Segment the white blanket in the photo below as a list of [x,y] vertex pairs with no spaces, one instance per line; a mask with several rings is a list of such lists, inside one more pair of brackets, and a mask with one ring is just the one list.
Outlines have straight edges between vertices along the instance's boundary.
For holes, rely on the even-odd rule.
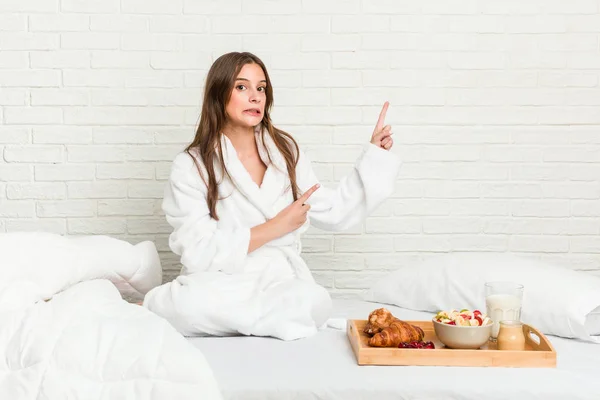
[[[342,231],[361,222],[392,193],[400,165],[399,156],[368,143],[357,160],[354,169],[333,190],[322,186],[307,201],[311,206],[306,223],[299,229],[269,243],[248,254],[251,228],[271,219],[294,201],[285,162],[267,133],[263,138],[257,128],[256,138],[260,155],[267,168],[261,187],[255,183],[237,156],[236,150],[224,134],[221,139],[224,161],[230,177],[217,176],[220,200],[217,205],[218,221],[210,217],[206,199],[207,189],[190,155],[181,152],[174,161],[163,204],[167,220],[175,228],[169,239],[172,251],[181,256],[183,270],[178,278],[149,292],[144,301],[144,306],[167,319],[182,333],[189,336],[212,335],[226,336],[238,334],[275,337],[285,340],[292,340],[313,335],[329,316],[332,302],[327,291],[316,283],[301,255],[300,236],[312,225],[323,230]],[[302,194],[318,182],[308,159],[301,152],[296,172],[298,188]],[[201,160],[197,158],[202,174],[207,177]]]
[[202,353],[188,344],[168,323],[142,307],[123,301],[121,294],[143,294],[160,282],[160,266],[154,246],[148,242],[135,246],[109,237],[96,237],[69,239],[57,235],[33,233],[0,234],[0,399],[22,400],[37,399],[136,399],[221,399],[220,390]]

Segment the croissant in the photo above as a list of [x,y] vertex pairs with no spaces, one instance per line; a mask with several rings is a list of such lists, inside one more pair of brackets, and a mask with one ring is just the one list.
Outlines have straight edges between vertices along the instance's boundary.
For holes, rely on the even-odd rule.
[[390,325],[396,319],[389,310],[384,308],[380,308],[375,310],[370,313],[365,327],[363,332],[371,336],[379,332]]
[[369,341],[369,345],[375,347],[398,347],[400,343],[416,341],[422,341],[424,337],[424,333],[421,328],[407,323],[398,319],[396,319],[388,326],[372,337]]

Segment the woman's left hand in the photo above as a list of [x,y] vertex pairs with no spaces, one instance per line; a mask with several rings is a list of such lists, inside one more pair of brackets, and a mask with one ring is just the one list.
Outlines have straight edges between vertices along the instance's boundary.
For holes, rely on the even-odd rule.
[[384,125],[387,111],[390,103],[386,101],[384,104],[379,116],[378,120],[372,135],[371,143],[386,150],[390,150],[393,145],[393,140],[391,136],[392,134],[390,125]]

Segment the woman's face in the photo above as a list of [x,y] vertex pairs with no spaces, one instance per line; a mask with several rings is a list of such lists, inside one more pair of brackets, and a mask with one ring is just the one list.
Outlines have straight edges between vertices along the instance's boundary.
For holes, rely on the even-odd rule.
[[255,127],[262,121],[264,113],[264,109],[266,101],[266,86],[267,84],[264,72],[260,66],[256,64],[245,64],[236,78],[229,102],[226,107],[226,114],[228,119],[227,123],[240,127]]

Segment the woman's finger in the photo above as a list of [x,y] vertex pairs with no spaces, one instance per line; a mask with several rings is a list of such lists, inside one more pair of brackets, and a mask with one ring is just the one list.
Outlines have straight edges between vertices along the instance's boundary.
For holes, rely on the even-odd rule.
[[383,128],[388,107],[389,107],[389,102],[386,101],[384,104],[379,116],[379,117],[374,130],[376,132],[382,129]]
[[373,140],[375,141],[379,141],[386,137],[393,135],[393,132],[391,131],[391,127],[388,129],[383,129],[378,132],[374,135],[373,136]]
[[320,186],[319,184],[316,184],[313,186],[308,190],[301,196],[298,198],[297,202],[298,202],[302,205],[306,204],[305,203],[309,198]]

